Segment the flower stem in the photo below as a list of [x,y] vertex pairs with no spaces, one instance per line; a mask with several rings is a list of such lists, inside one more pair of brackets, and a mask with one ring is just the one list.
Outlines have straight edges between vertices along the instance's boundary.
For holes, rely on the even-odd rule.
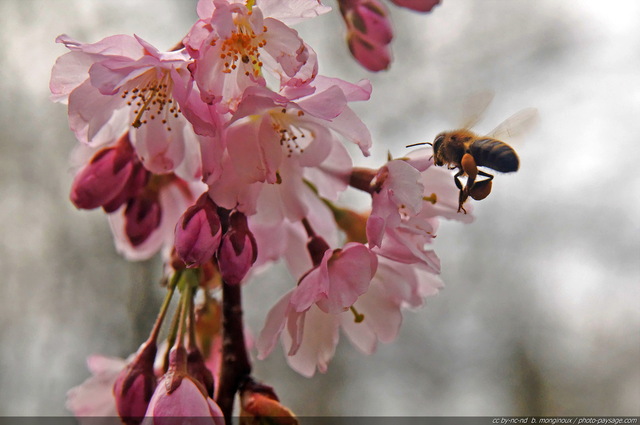
[[171,300],[178,282],[180,278],[181,271],[176,271],[172,276],[169,282],[168,287],[168,292],[166,295],[149,337],[148,341],[157,341],[161,326],[163,322],[165,317]]
[[187,331],[187,321],[190,315],[190,313],[194,291],[197,287],[196,272],[189,273],[185,272],[181,277],[182,284],[181,286],[182,294],[180,310],[180,315],[177,332],[178,334],[174,346],[177,347],[183,347],[185,335]]
[[223,316],[222,324],[223,328],[222,361],[218,391],[216,401],[223,413],[227,424],[232,424],[233,405],[236,393],[241,385],[249,376],[251,372],[251,367],[244,339],[243,313],[241,302],[241,285],[233,285],[223,282],[222,286],[223,302],[222,312]]

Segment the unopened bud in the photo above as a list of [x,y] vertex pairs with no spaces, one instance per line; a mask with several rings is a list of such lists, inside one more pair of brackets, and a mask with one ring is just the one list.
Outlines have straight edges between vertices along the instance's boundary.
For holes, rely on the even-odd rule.
[[217,256],[220,272],[224,281],[230,284],[238,284],[245,276],[257,258],[257,245],[254,237],[248,227],[246,216],[238,211],[233,211],[229,217],[229,228],[223,237],[221,243]]
[[390,0],[398,6],[403,7],[419,12],[428,12],[434,7],[440,3],[440,0]]
[[391,62],[391,52],[387,45],[376,43],[374,43],[355,33],[351,33],[348,37],[347,42],[349,49],[356,60],[364,67],[372,72],[376,72],[387,69]]
[[241,390],[240,397],[242,415],[252,417],[252,420],[244,421],[248,423],[262,423],[266,422],[281,425],[296,425],[299,423],[294,413],[289,409],[281,404],[275,393],[271,387],[257,383],[253,381],[249,381]]
[[216,206],[206,192],[197,200],[196,204],[188,208],[179,220],[175,229],[175,243],[176,251],[188,267],[197,267],[211,259],[220,245],[222,229]]
[[190,376],[204,386],[209,397],[213,398],[214,392],[214,378],[212,372],[206,367],[204,359],[197,347],[193,347],[188,350],[187,357],[187,369]]
[[160,226],[162,214],[162,209],[156,194],[143,194],[131,200],[130,200],[125,211],[125,231],[128,238],[133,246],[137,246],[146,241],[151,234]]
[[118,376],[113,389],[117,410],[119,415],[125,424],[129,425],[134,424],[139,424],[142,420],[144,416],[151,398],[156,387],[156,378],[154,373],[153,366],[157,350],[155,342],[146,342],[141,347],[133,360]]
[[377,0],[365,0],[360,2],[348,12],[345,18],[350,26],[362,36],[373,44],[386,45],[390,43],[393,37],[393,33],[391,23],[388,16],[388,12],[385,6]]
[[312,260],[313,265],[317,266],[321,263],[325,253],[330,247],[326,241],[321,236],[314,235],[310,237],[307,243],[307,249],[309,253]]
[[75,177],[71,188],[70,199],[77,208],[84,209],[93,209],[107,204],[119,195],[125,188],[132,174],[135,156],[128,139],[123,137],[116,146],[103,149],[96,153],[85,167]]
[[127,203],[129,200],[138,196],[148,181],[151,173],[145,169],[141,162],[137,158],[134,162],[133,170],[123,189],[110,201],[102,205],[105,212],[110,213],[115,211],[123,205]]

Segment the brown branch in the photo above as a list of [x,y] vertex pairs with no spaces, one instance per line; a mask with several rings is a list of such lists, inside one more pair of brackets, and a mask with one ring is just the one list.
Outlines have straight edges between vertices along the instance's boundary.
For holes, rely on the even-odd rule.
[[223,300],[223,306],[222,310],[223,316],[222,324],[223,328],[222,361],[218,391],[216,401],[224,414],[225,420],[228,425],[232,423],[233,408],[235,396],[240,386],[249,376],[251,372],[251,367],[244,338],[244,329],[242,317],[241,290],[241,285],[231,285],[223,282],[222,288]]

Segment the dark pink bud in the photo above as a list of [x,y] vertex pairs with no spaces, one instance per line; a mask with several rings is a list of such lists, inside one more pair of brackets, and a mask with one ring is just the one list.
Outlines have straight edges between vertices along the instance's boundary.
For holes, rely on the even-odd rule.
[[376,0],[367,0],[361,2],[348,12],[344,19],[348,19],[348,23],[352,30],[359,32],[362,36],[374,44],[380,44],[385,45],[390,43],[393,37],[392,26],[388,16],[388,12],[385,6]]
[[160,381],[147,409],[146,418],[150,424],[162,424],[203,423],[219,425],[224,425],[223,413],[220,408],[207,394],[203,386],[186,372],[186,353],[183,347],[174,347],[170,353],[169,369]]
[[187,370],[189,375],[195,380],[204,386],[209,397],[213,398],[214,388],[214,378],[212,373],[206,366],[205,361],[201,353],[196,346],[188,350],[187,357]]
[[218,264],[220,272],[224,281],[230,284],[235,284],[240,283],[255,261],[257,257],[257,245],[254,237],[248,227],[246,216],[238,211],[234,211],[230,214],[229,221],[229,228],[222,238],[220,248],[217,254]]
[[218,215],[216,206],[206,192],[197,200],[196,204],[188,208],[176,224],[175,233],[175,247],[177,252],[188,267],[198,267],[211,259],[220,245],[222,229],[220,219]]
[[154,373],[153,366],[157,350],[155,342],[147,342],[142,345],[133,361],[119,374],[113,388],[118,413],[125,424],[130,425],[140,423],[144,417],[147,407],[156,387],[156,378]]
[[109,203],[125,189],[133,170],[133,161],[135,157],[131,146],[127,139],[123,138],[117,146],[103,149],[96,153],[90,161],[76,176],[72,184],[70,198],[73,204],[79,209],[93,209]]
[[326,241],[320,236],[315,235],[311,237],[307,243],[307,248],[311,257],[314,266],[318,266],[321,262],[323,258],[326,251],[330,249],[330,247]]
[[141,244],[160,226],[162,214],[162,210],[157,195],[149,194],[146,197],[144,194],[129,201],[125,211],[125,230],[126,234],[133,246],[137,246]]
[[434,7],[440,3],[440,0],[390,0],[396,5],[420,12],[428,12]]
[[110,201],[102,205],[105,212],[110,213],[115,211],[131,199],[138,196],[148,181],[151,173],[145,169],[143,165],[137,159],[134,163],[133,170],[129,178],[121,192]]
[[389,67],[391,60],[391,54],[387,45],[377,44],[371,42],[355,33],[351,33],[348,37],[347,43],[351,52],[354,57],[362,66],[371,71],[375,72],[387,69]]

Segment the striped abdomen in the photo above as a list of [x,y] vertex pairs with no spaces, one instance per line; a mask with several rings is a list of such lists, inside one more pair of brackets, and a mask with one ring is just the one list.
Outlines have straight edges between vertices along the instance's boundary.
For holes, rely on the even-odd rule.
[[474,158],[477,165],[490,168],[500,172],[513,172],[518,170],[519,166],[519,160],[515,151],[508,145],[500,140],[489,138],[481,138],[474,141],[469,147],[469,151]]

